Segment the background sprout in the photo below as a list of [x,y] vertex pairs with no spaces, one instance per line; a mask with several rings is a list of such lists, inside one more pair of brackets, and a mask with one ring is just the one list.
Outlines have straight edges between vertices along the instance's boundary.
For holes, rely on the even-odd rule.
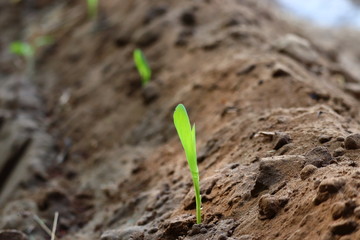
[[98,0],[87,0],[88,14],[90,19],[95,19],[97,17],[98,11]]
[[174,124],[185,152],[188,163],[192,177],[195,192],[196,208],[196,218],[197,224],[201,224],[201,200],[199,178],[199,172],[197,164],[196,143],[195,123],[191,129],[190,121],[185,107],[180,103],[176,108],[174,114],[173,113]]
[[36,38],[34,42],[34,48],[37,49],[44,46],[52,44],[54,41],[54,39],[50,36],[43,36]]
[[35,52],[33,47],[29,44],[25,42],[15,41],[10,44],[10,52],[16,55],[22,56],[28,58],[30,58],[34,56]]
[[39,48],[53,43],[53,38],[49,36],[43,36],[36,38],[33,42],[29,43],[27,42],[15,41],[10,44],[9,48],[10,52],[16,55],[24,57],[26,60],[27,69],[26,70],[29,77],[31,78],[35,70],[35,58]]
[[151,77],[151,70],[145,57],[143,53],[140,49],[136,49],[133,53],[133,57],[135,65],[138,71],[142,81],[142,85],[144,86],[150,81]]

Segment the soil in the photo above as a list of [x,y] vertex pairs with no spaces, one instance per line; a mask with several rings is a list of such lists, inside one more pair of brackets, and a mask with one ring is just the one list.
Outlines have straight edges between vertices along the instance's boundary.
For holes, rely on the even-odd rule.
[[[12,2],[0,0],[0,84],[0,191],[0,230],[0,239],[51,239],[32,218],[39,216],[48,226],[52,225],[55,211],[60,215],[56,234],[58,239],[145,240],[242,240],[283,239],[290,240],[311,239],[334,240],[360,239],[360,170],[358,166],[360,149],[360,95],[359,50],[356,30],[328,31],[301,24],[281,14],[274,4],[267,1],[241,0],[161,1],[101,1],[98,19],[88,19],[84,1],[57,1],[45,0]],[[196,123],[198,156],[202,201],[203,224],[195,224],[195,202],[191,179],[184,153],[173,124],[172,113],[179,102],[186,106],[192,122]],[[30,41],[41,35],[52,35],[54,43],[37,51],[35,74],[30,77],[24,60],[9,53],[7,47],[12,40],[23,39]],[[152,82],[143,88],[132,60],[132,52],[137,46],[143,50],[153,70]]]

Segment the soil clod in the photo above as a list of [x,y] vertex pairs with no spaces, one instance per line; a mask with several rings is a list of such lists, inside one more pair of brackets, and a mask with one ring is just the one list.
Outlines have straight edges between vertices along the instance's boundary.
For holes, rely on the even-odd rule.
[[346,137],[345,142],[345,148],[351,150],[359,149],[360,147],[360,134],[356,133],[357,134],[352,134]]

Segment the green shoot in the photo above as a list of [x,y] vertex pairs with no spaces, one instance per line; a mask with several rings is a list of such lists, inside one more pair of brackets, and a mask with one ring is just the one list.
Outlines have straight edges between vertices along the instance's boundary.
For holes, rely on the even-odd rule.
[[143,53],[140,49],[136,49],[133,53],[133,57],[135,65],[138,71],[142,81],[142,85],[144,86],[150,81],[151,77],[151,70],[145,57]]
[[95,19],[97,17],[98,13],[98,0],[87,0],[88,14],[90,19]]
[[183,104],[179,104],[176,108],[173,115],[174,123],[185,153],[188,163],[192,177],[195,192],[196,208],[196,218],[197,224],[201,224],[201,197],[200,193],[199,172],[197,162],[196,146],[196,142],[195,123],[191,129],[191,127],[189,118],[186,109]]
[[31,78],[35,70],[35,61],[38,50],[40,48],[46,45],[52,44],[53,42],[53,38],[49,36],[42,36],[37,38],[32,42],[26,42],[16,41],[11,43],[9,47],[10,52],[14,54],[25,58],[26,62],[27,68],[26,70],[29,77]]
[[34,56],[35,52],[34,48],[28,43],[24,42],[17,41],[10,43],[10,52],[14,54],[28,58],[30,58]]
[[52,44],[54,41],[54,39],[50,36],[42,36],[37,38],[36,38],[34,42],[34,46],[36,50],[37,49],[44,46]]

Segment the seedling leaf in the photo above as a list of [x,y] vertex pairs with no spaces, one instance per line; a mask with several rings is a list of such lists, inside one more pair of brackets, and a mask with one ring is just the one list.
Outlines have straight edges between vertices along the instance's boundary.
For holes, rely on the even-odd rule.
[[134,62],[136,67],[138,71],[142,81],[142,85],[144,86],[150,81],[151,77],[151,70],[145,57],[143,53],[140,49],[135,49],[133,53]]
[[33,57],[35,52],[33,47],[29,44],[24,42],[17,41],[10,43],[10,52],[17,55],[27,57]]
[[88,14],[91,19],[95,19],[97,17],[98,11],[98,0],[87,0]]
[[201,224],[201,200],[200,191],[199,176],[199,172],[197,164],[196,143],[196,136],[195,123],[191,129],[190,121],[185,107],[183,104],[179,104],[176,108],[173,116],[174,124],[185,152],[186,157],[190,170],[192,177],[195,192],[196,208],[196,214],[197,224]]
[[34,44],[35,47],[38,48],[48,45],[52,44],[54,41],[52,37],[50,36],[43,36],[36,38]]

